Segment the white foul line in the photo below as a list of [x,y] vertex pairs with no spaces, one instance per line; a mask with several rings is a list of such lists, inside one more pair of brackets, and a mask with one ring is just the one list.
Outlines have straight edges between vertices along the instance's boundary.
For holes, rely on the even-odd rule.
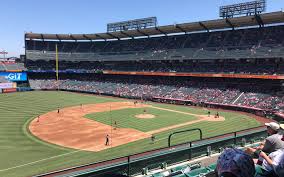
[[28,163],[12,167],[5,169],[0,170],[0,172],[6,171],[17,168],[30,165],[33,164],[44,161],[51,159],[52,159],[63,156],[68,155],[82,151],[83,150],[79,150],[75,151],[59,155],[43,159]]

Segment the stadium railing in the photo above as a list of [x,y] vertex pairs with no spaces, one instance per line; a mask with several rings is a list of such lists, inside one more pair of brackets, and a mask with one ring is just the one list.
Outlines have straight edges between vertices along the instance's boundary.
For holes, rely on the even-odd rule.
[[70,168],[52,172],[38,175],[34,177],[55,176],[71,176],[82,177],[91,175],[100,177],[110,173],[114,173],[125,174],[129,176],[135,175],[142,174],[143,168],[147,167],[147,169],[151,170],[160,168],[163,163],[166,163],[170,165],[210,155],[208,153],[208,145],[213,153],[217,153],[221,152],[224,147],[235,147],[241,144],[242,139],[246,139],[246,142],[251,142],[260,141],[264,139],[267,135],[265,127],[256,127],[258,128],[234,132],[218,136],[211,137],[198,141],[194,141],[181,144],[170,147],[166,147],[145,152],[131,155],[110,160],[88,164]]

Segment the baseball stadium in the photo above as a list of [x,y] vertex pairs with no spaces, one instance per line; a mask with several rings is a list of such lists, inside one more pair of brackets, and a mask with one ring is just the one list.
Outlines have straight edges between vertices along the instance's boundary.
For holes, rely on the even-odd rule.
[[[16,59],[5,57],[6,51],[1,52],[4,56],[0,61],[0,177],[102,177],[106,176],[161,177],[228,177],[267,177],[272,174],[276,177],[283,177],[284,155],[284,82],[284,11],[265,12],[267,2],[262,0],[220,7],[219,18],[158,26],[156,17],[137,19],[107,24],[107,32],[87,34],[58,34],[25,32],[24,36],[25,54]],[[226,163],[237,164],[239,172],[224,170]],[[229,158],[228,151],[234,151],[233,162]],[[276,152],[280,160],[276,161],[271,154]],[[248,162],[238,162],[248,158]],[[253,159],[259,160],[255,165]],[[221,160],[226,156],[226,161]]]

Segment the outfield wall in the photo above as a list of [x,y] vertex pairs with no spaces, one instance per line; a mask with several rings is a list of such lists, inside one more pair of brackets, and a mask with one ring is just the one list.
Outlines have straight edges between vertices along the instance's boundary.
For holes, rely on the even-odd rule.
[[171,104],[190,105],[197,106],[214,108],[218,108],[228,110],[238,111],[250,113],[258,116],[270,118],[274,118],[278,121],[283,121],[284,119],[284,114],[279,113],[271,110],[266,110],[252,107],[235,105],[230,105],[207,102],[197,102],[190,100],[172,99],[157,97],[151,98],[151,101],[167,103]]
[[[190,100],[172,99],[157,97],[143,97],[144,100],[152,101],[155,102],[172,104],[185,105],[198,106],[203,107],[218,108],[228,110],[244,112],[253,114],[257,116],[263,117],[272,118],[278,121],[283,121],[284,119],[284,114],[270,110],[266,110],[252,107],[235,105],[231,105],[221,104],[206,102],[197,102]],[[60,89],[62,91],[74,92],[79,93],[83,93],[108,96],[123,98],[130,99],[138,99],[140,100],[141,98],[126,96],[128,97],[122,97],[117,95],[101,93],[85,91],[72,90]],[[42,89],[45,90],[47,89]]]
[[16,92],[17,90],[17,83],[13,82],[8,82],[10,83],[0,83],[0,90],[1,88],[0,93],[9,93]]
[[[11,93],[19,91],[19,90],[22,91],[23,89],[18,88],[17,83],[18,82],[26,82],[27,80],[27,73],[25,72],[18,72],[12,71],[8,71],[6,72],[0,72],[0,77],[6,78],[5,79],[6,82],[4,82],[0,83],[0,94],[3,93]],[[30,88],[28,89],[24,89],[26,92],[26,90],[30,90]]]

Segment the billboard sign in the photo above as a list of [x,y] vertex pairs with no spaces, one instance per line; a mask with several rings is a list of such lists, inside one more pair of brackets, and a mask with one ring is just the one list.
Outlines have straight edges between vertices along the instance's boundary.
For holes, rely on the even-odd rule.
[[13,83],[0,83],[0,88],[3,89],[9,88],[13,88]]
[[18,81],[27,81],[27,73],[23,72],[0,72],[0,78],[1,76],[3,77],[10,81],[15,81],[13,82]]
[[8,93],[17,92],[17,89],[15,88],[6,88],[8,89],[3,89],[2,92],[4,93]]

